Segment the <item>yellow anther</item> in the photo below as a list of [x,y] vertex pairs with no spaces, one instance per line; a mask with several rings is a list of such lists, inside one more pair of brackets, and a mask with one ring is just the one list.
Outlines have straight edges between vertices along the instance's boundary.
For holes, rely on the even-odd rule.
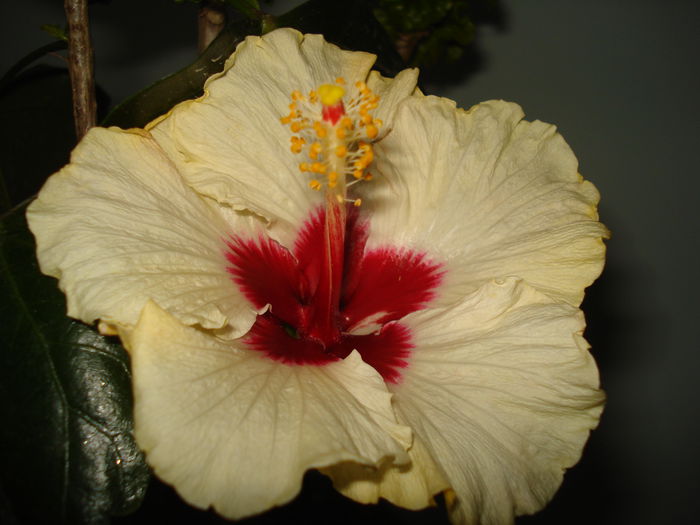
[[297,109],[296,103],[293,102],[289,104],[288,108],[293,111]]
[[367,113],[366,113],[364,114],[363,114],[361,119],[362,123],[366,125],[372,123],[373,119],[372,116]]
[[328,175],[329,184],[330,182],[334,183],[337,181],[338,177],[338,173],[334,171],[331,171]]
[[347,133],[345,129],[341,127],[338,127],[336,130],[336,137],[341,140],[345,139]]
[[367,145],[367,148],[364,149],[365,152],[362,159],[368,166],[373,160],[373,151],[371,147],[372,146]]
[[356,170],[353,173],[354,178],[359,179],[361,179],[363,176],[363,171],[360,169]]
[[341,86],[337,85],[327,84],[322,84],[318,89],[318,93],[322,104],[328,106],[334,105],[340,102],[345,93],[345,91]]
[[311,188],[317,191],[321,189],[322,186],[319,180],[314,179],[309,182],[310,189]]
[[323,174],[327,171],[327,167],[323,164],[319,162],[315,162],[311,164],[310,170],[315,173]]
[[378,133],[378,131],[377,127],[373,124],[368,124],[366,127],[366,133],[369,138],[372,139],[376,137]]
[[303,172],[306,172],[310,170],[310,167],[308,163],[307,162],[303,162],[299,164],[299,170]]
[[364,180],[367,181],[371,181],[373,179],[373,175],[369,172],[364,175]]
[[380,119],[374,119],[373,122],[374,125],[378,127],[378,128],[383,126],[383,121]]
[[309,151],[309,155],[313,160],[317,159],[322,149],[322,145],[318,142],[314,142],[311,146]]
[[359,207],[362,203],[362,200],[360,198],[353,200],[353,204],[355,207]]
[[352,119],[348,117],[344,117],[340,122],[340,127],[347,129],[352,129],[353,126]]
[[315,131],[318,138],[322,138],[326,137],[327,133],[327,130],[320,121],[315,121],[313,125],[313,127]]
[[301,92],[297,90],[293,90],[295,91],[292,91],[291,96],[292,100],[298,101],[303,99],[303,96]]
[[327,185],[328,185],[329,188],[335,188],[337,186],[337,182],[335,181],[329,181]]
[[317,95],[316,91],[312,90],[309,93],[309,99],[311,103],[313,103],[317,102]]
[[346,156],[347,154],[347,147],[343,145],[341,145],[336,147],[335,153],[337,157],[341,158]]
[[369,92],[369,90],[365,82],[359,81],[355,83],[355,85],[362,94],[365,94]]
[[365,169],[367,165],[366,164],[364,160],[364,158],[356,160],[353,165],[357,170],[361,170]]
[[294,153],[300,153],[302,150],[303,146],[306,142],[305,139],[299,137],[293,136],[291,138],[291,151]]
[[296,133],[302,130],[302,125],[300,122],[296,121],[291,124],[290,128],[292,132]]
[[338,84],[344,85],[345,84],[345,80],[344,77],[336,77],[335,82]]
[[280,118],[280,122],[284,125],[286,125],[290,123],[292,119],[291,115],[288,115]]

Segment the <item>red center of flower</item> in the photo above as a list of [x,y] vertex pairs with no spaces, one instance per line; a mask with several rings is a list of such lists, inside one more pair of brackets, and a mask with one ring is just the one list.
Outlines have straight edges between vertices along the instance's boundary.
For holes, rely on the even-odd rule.
[[229,273],[251,303],[258,309],[270,304],[269,310],[258,318],[244,340],[251,348],[261,351],[271,358],[289,363],[319,365],[344,358],[354,349],[389,382],[397,382],[412,345],[410,330],[399,322],[408,313],[424,308],[434,296],[443,274],[440,264],[430,261],[425,255],[411,250],[388,247],[366,250],[367,226],[361,220],[357,209],[338,206],[328,208],[340,217],[327,217],[326,209],[320,208],[306,221],[291,252],[270,238],[246,239],[234,236],[228,243]]

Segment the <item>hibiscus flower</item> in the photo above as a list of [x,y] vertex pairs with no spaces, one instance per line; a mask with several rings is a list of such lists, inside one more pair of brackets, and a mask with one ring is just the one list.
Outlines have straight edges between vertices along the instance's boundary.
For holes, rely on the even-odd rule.
[[585,289],[602,270],[606,229],[597,221],[595,188],[578,175],[576,158],[552,125],[524,121],[519,106],[501,101],[486,102],[464,112],[451,101],[421,94],[415,87],[417,72],[409,69],[390,80],[371,70],[375,56],[342,50],[315,36],[284,29],[242,42],[221,73],[208,80],[203,97],[179,105],[143,130],[93,129],[75,149],[69,165],[51,177],[27,213],[43,272],[56,277],[67,298],[68,315],[120,336],[132,357],[136,437],[154,471],[190,503],[230,518],[243,518],[289,501],[299,492],[305,471],[317,468],[332,478],[337,490],[360,502],[390,501],[413,510],[427,506],[443,491],[454,523],[509,523],[516,514],[536,512],[555,494],[565,470],[576,462],[603,406],[596,367],[582,336],[585,321],[578,307]]

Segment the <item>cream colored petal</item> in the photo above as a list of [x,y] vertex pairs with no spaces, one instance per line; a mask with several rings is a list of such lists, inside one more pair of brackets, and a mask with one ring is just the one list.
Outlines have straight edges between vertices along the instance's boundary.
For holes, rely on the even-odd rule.
[[435,504],[434,495],[450,488],[440,468],[436,465],[420,440],[414,440],[408,452],[411,463],[404,465],[395,465],[389,462],[384,463],[377,469],[351,462],[342,463],[322,470],[322,472],[332,478],[335,488],[347,497],[364,504],[377,503],[381,497],[398,506],[412,510],[419,510]]
[[[280,123],[280,117],[288,114],[292,90],[306,93],[324,83],[334,82],[337,76],[344,76],[352,92],[355,81],[366,79],[375,57],[366,53],[344,51],[324,41],[320,35],[303,35],[291,29],[280,29],[259,37],[247,37],[228,61],[226,72],[208,80],[203,98],[179,105],[165,117],[154,122],[151,131],[162,146],[167,150],[189,182],[196,190],[236,209],[247,209],[272,221],[281,232],[275,236],[284,242],[291,240],[303,220],[307,219],[310,208],[322,202],[322,195],[308,188],[309,180],[297,169],[301,158],[290,151],[290,130]],[[402,77],[399,89],[383,88],[392,104],[399,99],[399,93],[410,93],[416,76],[408,73]],[[379,106],[378,111],[390,114]]]
[[400,384],[392,386],[397,414],[414,429],[415,441],[422,441],[443,472],[456,494],[452,517],[455,523],[505,524],[513,522],[513,515],[535,512],[548,502],[561,483],[564,470],[577,462],[590,430],[597,425],[604,397],[599,388],[597,369],[581,334],[584,328],[583,314],[576,308],[554,301],[521,281],[509,279],[487,284],[457,306],[416,312],[401,320],[413,331],[415,348]]
[[187,186],[157,144],[144,132],[94,128],[74,150],[70,164],[50,178],[28,210],[29,225],[37,240],[38,258],[43,272],[58,278],[60,287],[66,294],[69,315],[89,323],[100,317],[108,324],[134,326],[145,302],[152,297],[184,322],[211,328],[223,327],[231,318],[235,320],[235,331],[246,332],[252,324],[256,314],[225,272],[224,239],[232,232],[246,228],[245,218],[230,225]]
[[413,94],[416,89],[418,78],[418,69],[407,69],[402,71],[394,79],[385,77],[376,71],[372,71],[367,80],[367,85],[373,93],[380,97],[380,102],[377,108],[373,113],[374,118],[381,120],[383,124],[380,128],[377,140],[381,140],[393,127],[393,120],[400,103],[404,99]]
[[603,266],[605,228],[597,220],[596,206],[599,197],[595,188],[579,176],[575,156],[553,126],[539,122],[526,122],[518,106],[501,101],[484,102],[468,111],[458,110],[451,100],[417,96],[403,102],[396,116],[393,131],[376,146],[375,156],[378,175],[372,183],[362,185],[363,207],[373,215],[370,244],[400,244],[423,250],[447,263],[444,304],[473,291],[491,278],[517,276],[553,297],[578,306],[587,287],[599,274]]
[[348,358],[322,366],[290,366],[269,359],[235,341],[225,342],[196,329],[184,326],[154,304],[149,302],[129,342],[132,356],[135,404],[135,436],[158,476],[175,487],[185,500],[201,509],[212,506],[223,516],[234,519],[251,515],[291,500],[299,492],[305,471],[347,461],[374,466],[393,457],[401,464],[408,460],[405,451],[411,440],[410,430],[396,422],[391,405],[391,398],[380,376],[354,352]]

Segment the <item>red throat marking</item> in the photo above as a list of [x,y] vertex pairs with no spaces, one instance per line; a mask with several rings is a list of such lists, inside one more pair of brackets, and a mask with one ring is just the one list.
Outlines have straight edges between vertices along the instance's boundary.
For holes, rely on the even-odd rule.
[[367,229],[357,209],[338,204],[329,207],[330,213],[321,207],[305,222],[291,252],[275,241],[262,235],[256,239],[245,239],[235,236],[227,242],[229,266],[228,271],[248,300],[257,308],[272,305],[266,313],[259,316],[244,340],[249,347],[262,352],[272,359],[292,364],[320,365],[346,357],[354,349],[389,382],[398,383],[401,377],[400,370],[408,364],[406,360],[413,346],[410,330],[399,321],[408,313],[422,309],[433,299],[444,274],[441,264],[430,261],[425,254],[388,246],[366,251]]

